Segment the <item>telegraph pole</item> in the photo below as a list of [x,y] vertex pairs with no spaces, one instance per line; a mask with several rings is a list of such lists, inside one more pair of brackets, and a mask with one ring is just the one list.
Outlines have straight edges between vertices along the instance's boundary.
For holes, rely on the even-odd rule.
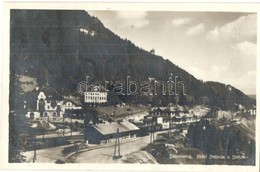
[[[65,120],[64,119],[64,115],[62,118],[63,127],[65,126],[64,122]],[[65,128],[63,128],[62,131],[62,135],[64,136],[65,130]]]
[[154,141],[154,123],[152,121],[152,124],[150,132],[150,143],[152,144]]
[[151,125],[150,134],[150,144],[152,144],[152,127]]
[[70,134],[72,137],[72,117],[70,117],[70,130],[71,130]]
[[113,159],[119,159],[123,156],[120,155],[120,147],[119,132],[119,128],[117,128],[116,141],[115,146]]
[[35,133],[34,140],[34,150],[33,163],[35,163],[37,158],[36,157],[36,135]]
[[154,141],[154,136],[155,130],[153,130],[152,135],[152,140],[153,138],[152,144]]

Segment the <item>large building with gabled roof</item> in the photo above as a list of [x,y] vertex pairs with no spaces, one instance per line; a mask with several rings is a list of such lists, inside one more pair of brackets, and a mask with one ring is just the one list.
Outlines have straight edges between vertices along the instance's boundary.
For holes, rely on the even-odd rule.
[[[110,142],[116,138],[117,137],[121,137],[119,138],[123,139],[131,137],[136,137],[137,133],[139,130],[139,128],[132,123],[128,122],[114,122],[110,123],[103,123],[94,125],[90,125],[86,128],[85,137],[87,141],[88,139],[88,143],[95,144],[105,143]],[[119,133],[117,133],[117,129],[119,129]]]

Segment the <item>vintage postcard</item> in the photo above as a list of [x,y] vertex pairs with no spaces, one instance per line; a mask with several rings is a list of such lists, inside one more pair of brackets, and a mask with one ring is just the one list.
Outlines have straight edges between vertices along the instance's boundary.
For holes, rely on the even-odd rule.
[[239,171],[259,171],[259,121],[257,103],[257,75],[259,78],[259,68],[257,51],[259,40],[259,4],[185,4],[163,3],[26,3],[19,3],[6,3],[4,10],[4,53],[2,57],[1,104],[1,164],[3,168],[14,169],[39,169],[153,171],[218,171],[222,170]]

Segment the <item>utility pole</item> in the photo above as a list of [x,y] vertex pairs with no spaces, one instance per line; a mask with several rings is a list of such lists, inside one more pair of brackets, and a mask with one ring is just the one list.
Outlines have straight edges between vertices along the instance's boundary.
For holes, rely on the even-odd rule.
[[70,134],[72,137],[72,117],[70,117],[70,130],[71,130]]
[[36,133],[34,136],[34,152],[33,163],[35,163],[37,158],[36,157]]
[[152,144],[152,127],[151,125],[150,134],[150,144]]
[[152,120],[152,125],[150,131],[150,143],[152,144],[154,141],[154,132],[155,128],[154,130],[154,124]]
[[116,116],[115,111],[115,104],[113,110],[113,117],[115,122],[116,120],[115,114]]
[[168,137],[170,137],[171,125],[171,118],[169,122]]
[[119,159],[123,156],[120,155],[120,147],[119,132],[119,128],[117,128],[116,139],[116,141],[115,146],[113,159]]
[[64,120],[65,122],[64,117],[63,115],[63,132],[62,130],[63,134],[64,137],[65,131],[64,125],[65,127]]
[[154,136],[155,130],[154,128],[152,135],[153,143],[154,141]]

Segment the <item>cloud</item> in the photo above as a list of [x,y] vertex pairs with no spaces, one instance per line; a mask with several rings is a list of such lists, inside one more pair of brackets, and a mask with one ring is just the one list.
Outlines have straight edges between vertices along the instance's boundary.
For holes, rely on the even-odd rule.
[[220,34],[219,29],[217,26],[215,29],[208,32],[206,36],[206,39],[209,40],[217,40],[218,39]]
[[177,18],[172,20],[172,25],[177,27],[183,25],[184,25],[189,23],[193,20],[189,18]]
[[204,23],[201,23],[192,27],[187,30],[186,35],[191,36],[189,35],[194,35],[204,32]]
[[146,11],[119,11],[115,14],[117,14],[117,18],[119,26],[123,28],[131,27],[132,28],[141,28],[146,26],[150,23],[148,19],[147,20],[147,15],[148,15]]
[[234,50],[239,53],[243,56],[247,57],[256,58],[256,53],[257,49],[256,48],[256,44],[251,42],[245,41],[238,43],[235,45],[233,47]]
[[256,18],[256,14],[249,14],[251,15],[242,16],[233,21],[226,24],[222,26],[221,27],[217,26],[212,30],[207,33],[206,38],[207,40],[216,41],[221,40],[225,40],[234,39],[241,40],[246,38],[247,39],[251,37],[256,36],[256,26],[257,22]]

